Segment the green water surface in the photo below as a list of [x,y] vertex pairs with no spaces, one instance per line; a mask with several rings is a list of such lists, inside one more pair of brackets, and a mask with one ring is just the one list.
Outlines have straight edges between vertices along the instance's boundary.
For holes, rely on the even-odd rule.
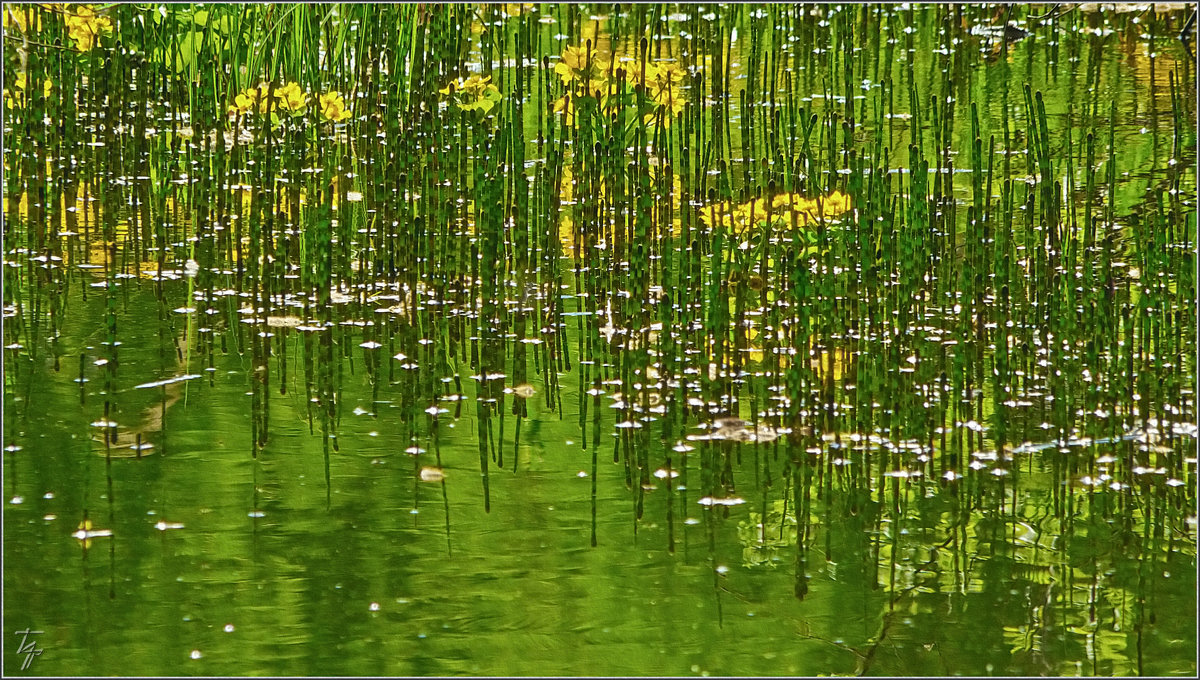
[[[82,49],[62,16],[41,9],[41,27],[5,25],[4,66],[5,110],[4,674],[9,675],[1195,675],[1196,670],[1195,57],[1178,37],[1189,11],[999,6],[556,5],[293,8],[260,66],[250,10],[233,5],[196,19],[200,7],[116,6],[94,49]],[[591,125],[585,98],[573,122],[551,110],[571,86],[553,69],[570,45],[639,60],[644,36],[648,63],[683,63],[685,108],[649,126],[636,108]],[[701,212],[787,191],[815,200],[847,195],[852,205],[798,231],[740,233],[706,224]],[[227,118],[236,92],[269,79],[348,94],[349,122],[325,123],[312,107],[274,131],[261,117]],[[481,68],[499,87],[495,109],[463,110],[438,89]],[[228,148],[205,135],[238,125],[255,135]],[[318,56],[346,26],[341,62]],[[1003,39],[1006,20],[1030,32]],[[251,62],[264,76],[232,75]]]

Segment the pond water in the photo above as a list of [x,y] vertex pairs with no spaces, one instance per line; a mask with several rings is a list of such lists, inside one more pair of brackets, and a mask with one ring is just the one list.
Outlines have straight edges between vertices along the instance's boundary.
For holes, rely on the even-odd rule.
[[6,6],[4,50],[4,673],[27,675],[1196,675],[1196,129],[1194,43],[1178,38],[1192,12],[1187,6],[337,5]]

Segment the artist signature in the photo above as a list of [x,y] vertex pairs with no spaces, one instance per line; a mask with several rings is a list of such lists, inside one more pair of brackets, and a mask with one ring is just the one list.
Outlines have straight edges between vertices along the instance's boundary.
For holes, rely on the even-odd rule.
[[30,637],[43,634],[45,631],[25,629],[21,631],[16,631],[15,634],[22,636],[22,641],[16,653],[26,655],[21,667],[22,671],[27,670],[35,657],[41,655],[44,650],[37,646],[36,639],[31,640]]

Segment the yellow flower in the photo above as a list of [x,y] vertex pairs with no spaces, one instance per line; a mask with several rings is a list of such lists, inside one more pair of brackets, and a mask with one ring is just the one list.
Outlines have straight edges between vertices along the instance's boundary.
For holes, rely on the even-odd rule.
[[472,98],[479,98],[490,87],[495,87],[490,84],[491,76],[480,77],[477,73],[464,80],[461,78],[438,91],[442,94],[451,95],[457,93],[461,93],[465,96]]
[[563,71],[573,71],[577,72],[581,71],[585,68],[587,61],[587,54],[579,48],[574,46],[568,46],[561,57],[560,61],[556,66],[555,71],[564,76],[564,85],[569,79],[570,73],[563,74]]
[[647,94],[655,110],[644,114],[643,119],[644,123],[649,124],[655,120],[659,112],[663,113],[663,125],[669,127],[672,116],[678,115],[686,106],[688,100],[684,88],[685,70],[675,62],[658,62],[645,64],[644,83],[640,65],[633,65],[630,71],[632,81],[636,84],[644,84]]
[[[807,199],[796,193],[776,195],[770,202],[771,223],[778,228],[807,227],[817,223],[820,219],[830,219],[849,212],[852,206],[850,197],[838,189],[827,196]],[[728,201],[701,209],[701,219],[711,226],[714,215],[720,224],[731,227],[735,233],[741,233],[751,228],[766,225],[768,207],[766,199],[755,199],[735,207]]]
[[460,84],[460,91],[465,95],[473,98],[477,98],[483,95],[489,87],[496,87],[490,84],[491,76],[482,77],[477,74],[473,74]]
[[256,96],[257,107],[259,113],[266,114],[274,112],[276,106],[276,102],[271,100],[270,96],[271,90],[271,84],[263,82],[258,85]]
[[654,121],[659,111],[663,114],[663,121],[664,127],[669,127],[672,117],[679,114],[686,106],[688,101],[682,89],[665,88],[656,93],[652,93],[652,102],[655,110],[645,114],[643,119],[645,124],[649,124]]
[[28,23],[29,13],[31,11],[35,22],[34,26],[36,30],[41,30],[41,20],[40,9],[35,5],[21,5],[13,6],[11,5],[4,10],[4,18],[3,25],[5,30],[15,29],[19,32],[23,34],[27,32],[29,27]]
[[279,99],[282,106],[294,114],[301,113],[307,107],[308,99],[308,95],[304,93],[296,82],[290,82],[282,88],[276,90],[275,95]]
[[647,65],[647,82],[652,91],[656,92],[682,84],[686,74],[684,69],[676,62],[669,62],[665,61]]
[[351,118],[351,113],[346,110],[344,101],[342,95],[334,90],[330,92],[320,95],[318,99],[318,104],[321,115],[324,119],[334,122],[340,122]]
[[25,90],[27,82],[25,71],[19,71],[13,79],[11,87],[5,89],[5,101],[7,108],[23,108],[25,103]]
[[509,16],[518,16],[525,11],[532,11],[534,7],[534,3],[506,3],[503,8],[504,12]]
[[477,74],[473,74],[465,80],[459,79],[438,91],[442,94],[453,96],[458,107],[463,110],[471,110],[480,109],[487,113],[502,97],[497,86],[491,83],[491,76],[482,77]]
[[573,80],[588,84],[588,95],[605,88],[609,62],[593,52],[590,61],[585,51],[573,46],[568,46],[554,69],[555,73],[559,75],[564,86],[569,86]]
[[76,41],[77,47],[82,51],[88,51],[95,47],[100,34],[108,34],[113,32],[112,22],[108,17],[96,14],[92,5],[76,5],[65,10],[65,22],[70,38]]
[[230,115],[239,114],[245,114],[253,111],[260,95],[257,88],[248,88],[239,93],[235,96],[234,103],[229,106],[228,111]]
[[[27,77],[25,71],[18,71],[16,75],[13,79],[12,88],[5,91],[7,108],[24,108],[29,98],[27,90]],[[52,80],[46,79],[43,84],[43,95],[48,98],[54,87]]]
[[[640,62],[626,57],[622,57],[622,65],[627,73],[627,78],[630,83],[635,85],[639,84],[643,84],[643,70]],[[654,63],[647,63],[645,66],[645,82],[653,82],[657,77],[658,66]]]

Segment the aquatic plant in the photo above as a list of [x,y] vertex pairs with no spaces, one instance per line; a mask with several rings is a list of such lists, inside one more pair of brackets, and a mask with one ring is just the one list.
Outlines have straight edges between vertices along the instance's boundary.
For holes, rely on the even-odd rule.
[[63,7],[63,18],[70,38],[75,41],[76,47],[82,51],[88,51],[99,45],[99,38],[103,35],[109,35],[114,31],[111,19],[106,15],[98,13],[94,5],[74,5],[68,4]]
[[[5,104],[7,108],[25,108],[30,95],[27,91],[27,74],[23,71],[18,71],[12,79],[11,86],[4,87]],[[43,97],[49,97],[54,87],[53,81],[46,77],[43,82]]]
[[649,124],[659,119],[665,127],[669,127],[671,120],[683,111],[689,100],[685,86],[686,72],[677,62],[665,61],[646,63],[644,71],[635,65],[631,72],[633,83],[642,85],[646,88],[652,110],[643,113],[643,122]]
[[239,114],[246,114],[256,110],[259,97],[259,92],[260,88],[247,88],[235,96],[234,103],[229,106],[227,110],[230,115]]
[[236,95],[232,104],[227,107],[227,112],[232,115],[256,112],[263,115],[283,113],[293,116],[300,116],[306,112],[308,104],[308,95],[300,88],[299,84],[293,81],[272,89],[270,83],[262,82],[257,87],[244,89]]
[[278,100],[278,107],[284,110],[291,115],[300,115],[304,113],[307,107],[308,101],[308,96],[300,87],[297,83],[293,81],[276,90],[275,95]]
[[[643,63],[637,59],[622,55],[602,55],[577,46],[568,46],[553,68],[567,92],[553,102],[552,112],[563,114],[565,124],[572,127],[578,124],[574,113],[581,102],[613,121],[620,118],[627,109],[638,113],[631,118],[623,134],[627,141],[637,122],[647,126],[659,121],[664,127],[669,127],[672,119],[682,113],[689,101],[687,89],[687,72],[678,62],[667,60]],[[644,96],[639,96],[639,87]]]
[[[1085,521],[1091,551],[1116,527],[1132,546],[1147,541],[1146,584],[1168,556],[1193,559],[1194,443],[1194,289],[1194,62],[1164,34],[1181,13],[1061,11],[1039,26],[1027,8],[955,6],[424,5],[95,5],[96,24],[75,38],[57,6],[5,6],[5,377],[7,465],[46,467],[14,479],[13,494],[42,493],[56,466],[78,472],[92,492],[57,505],[97,503],[97,490],[119,516],[145,521],[120,498],[143,451],[181,472],[196,462],[169,452],[237,439],[259,463],[205,456],[204,468],[243,481],[251,517],[271,516],[279,463],[326,484],[325,512],[347,507],[346,472],[372,480],[386,514],[411,501],[414,551],[430,526],[426,503],[440,492],[449,550],[451,489],[455,512],[506,512],[515,499],[553,489],[560,522],[590,525],[593,546],[626,531],[713,576],[715,598],[742,587],[736,564],[789,566],[792,592],[877,583],[890,600],[869,614],[887,619],[929,593],[1011,593],[1007,585],[981,587],[977,545],[1041,569],[1079,560],[1051,545]],[[65,534],[39,515],[57,503],[11,504],[18,531]],[[62,429],[102,456],[110,476],[82,469]],[[1084,589],[1067,587],[1055,606],[1086,621]],[[1016,536],[1047,516],[1045,539]],[[1010,18],[1030,34],[1009,40]]]
[[516,17],[534,11],[537,6],[533,3],[507,3],[503,5],[503,10],[505,14],[511,17]]
[[321,117],[327,121],[334,122],[343,122],[351,117],[351,113],[346,107],[345,102],[341,94],[335,91],[330,91],[319,96],[318,101],[318,106]]
[[840,190],[835,190],[828,195],[809,198],[797,193],[781,193],[769,198],[758,198],[735,205],[730,201],[725,201],[705,207],[700,212],[700,219],[710,226],[721,224],[731,228],[734,234],[741,235],[753,229],[768,227],[778,230],[801,228],[810,229],[822,220],[836,218],[850,211],[852,207],[850,196]]
[[608,61],[593,53],[589,53],[587,49],[576,46],[568,46],[564,51],[555,65],[554,71],[560,78],[563,86],[567,87],[578,86],[583,86],[586,94],[604,90],[607,80]]
[[40,6],[33,4],[25,4],[9,3],[4,7],[3,26],[6,32],[13,31],[23,34],[28,32],[32,21],[34,31],[40,31],[42,27]]
[[486,113],[492,109],[502,98],[499,88],[491,82],[491,76],[481,76],[476,73],[464,79],[459,79],[438,91],[442,94],[450,96],[457,107],[464,111],[471,111],[478,110]]

